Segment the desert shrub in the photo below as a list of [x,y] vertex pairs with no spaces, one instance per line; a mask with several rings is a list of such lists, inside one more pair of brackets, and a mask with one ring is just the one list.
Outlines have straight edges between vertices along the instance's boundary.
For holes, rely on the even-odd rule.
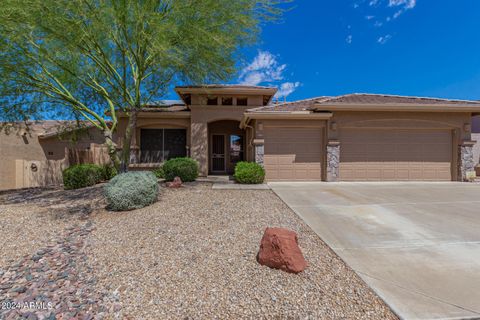
[[164,169],[163,171],[163,166],[162,166],[158,168],[156,168],[156,169],[152,171],[157,178],[159,179],[163,179],[165,178]]
[[157,199],[159,188],[157,179],[153,173],[149,171],[134,171],[117,175],[106,184],[104,188],[105,196],[107,200],[108,206],[111,210],[118,211],[123,211],[141,208],[149,205],[155,202]]
[[114,166],[109,164],[106,164],[102,166],[103,174],[103,180],[107,181],[110,180],[118,174],[117,170]]
[[76,189],[94,185],[99,182],[103,180],[104,176],[104,172],[103,168],[97,165],[93,164],[80,164],[78,165],[74,165],[68,168],[63,171],[63,180],[64,188],[68,190],[71,189]]
[[172,181],[176,176],[180,177],[183,182],[187,182],[194,181],[198,177],[199,167],[198,162],[190,158],[174,158],[176,159],[171,159],[165,162],[163,166],[164,176],[167,181]]
[[263,183],[265,176],[265,171],[263,167],[256,163],[252,162],[238,162],[235,167],[234,177],[237,182],[243,184],[259,184]]

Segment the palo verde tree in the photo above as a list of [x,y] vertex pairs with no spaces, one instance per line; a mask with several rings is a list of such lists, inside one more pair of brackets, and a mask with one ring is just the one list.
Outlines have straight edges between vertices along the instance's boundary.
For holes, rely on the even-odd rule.
[[[26,118],[39,111],[60,114],[69,114],[89,122],[103,132],[112,162],[124,172],[128,169],[131,141],[138,113],[145,104],[162,97],[175,81],[197,83],[223,81],[235,72],[235,62],[240,48],[253,42],[259,33],[261,23],[278,17],[282,12],[278,5],[285,0],[8,0],[3,0],[0,9],[0,100],[3,119]],[[117,115],[119,111],[128,115],[128,125],[123,140],[122,150],[118,152],[113,136],[118,124]]]

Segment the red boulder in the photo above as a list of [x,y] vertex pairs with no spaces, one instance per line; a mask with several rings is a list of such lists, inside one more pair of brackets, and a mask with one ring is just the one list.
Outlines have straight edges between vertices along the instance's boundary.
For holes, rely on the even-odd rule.
[[290,273],[298,273],[303,271],[308,265],[298,245],[298,238],[296,233],[287,229],[281,228],[266,228],[261,242],[260,249],[257,256],[257,261],[261,264],[269,267],[283,270]]
[[172,188],[177,188],[181,187],[182,183],[182,182],[181,178],[177,176],[177,178],[176,176],[172,182],[167,182],[166,185],[167,187]]

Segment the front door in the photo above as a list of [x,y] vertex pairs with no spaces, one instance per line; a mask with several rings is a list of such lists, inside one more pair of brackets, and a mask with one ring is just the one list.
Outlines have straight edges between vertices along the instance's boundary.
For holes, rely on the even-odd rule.
[[225,135],[221,135],[213,134],[212,136],[211,151],[211,171],[214,173],[223,173],[226,171],[225,142]]

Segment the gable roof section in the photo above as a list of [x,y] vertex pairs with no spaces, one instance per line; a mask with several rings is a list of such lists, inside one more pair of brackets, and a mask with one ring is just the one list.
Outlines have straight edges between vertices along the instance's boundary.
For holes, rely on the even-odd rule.
[[331,97],[320,97],[296,101],[246,110],[251,113],[272,112],[325,111],[343,110],[348,111],[440,111],[469,112],[480,113],[480,101],[443,99],[437,98],[413,97],[392,95],[370,94],[348,94],[346,95]]
[[322,104],[359,104],[363,105],[366,104],[411,104],[424,105],[441,104],[464,105],[469,104],[480,105],[480,101],[460,100],[448,99],[434,98],[422,97],[406,96],[392,95],[376,94],[354,93],[355,94],[350,94],[333,97],[327,100],[317,103]]

